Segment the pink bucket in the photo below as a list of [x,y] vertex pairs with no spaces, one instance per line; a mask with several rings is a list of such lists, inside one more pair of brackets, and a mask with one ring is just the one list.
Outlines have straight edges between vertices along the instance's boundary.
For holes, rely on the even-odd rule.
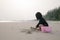
[[51,28],[52,27],[42,26],[41,29],[42,32],[50,33],[52,31]]

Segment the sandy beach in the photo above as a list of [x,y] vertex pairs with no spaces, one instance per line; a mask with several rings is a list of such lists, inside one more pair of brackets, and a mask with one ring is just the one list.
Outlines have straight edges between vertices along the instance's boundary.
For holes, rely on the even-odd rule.
[[38,22],[39,21],[13,21],[15,22],[11,21],[13,22],[0,22],[0,40],[60,40],[60,21],[47,21],[48,23],[52,28],[52,32],[50,33],[44,33],[40,31],[41,32],[34,32],[30,34],[24,33],[26,32],[20,32],[24,29],[29,29],[31,27],[35,27]]

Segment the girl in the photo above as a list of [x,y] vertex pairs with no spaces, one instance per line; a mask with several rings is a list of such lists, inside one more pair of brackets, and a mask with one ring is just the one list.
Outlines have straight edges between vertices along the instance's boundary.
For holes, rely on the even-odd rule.
[[39,20],[38,24],[36,25],[36,29],[39,28],[40,28],[41,31],[41,25],[48,27],[48,24],[44,18],[43,18],[41,13],[39,12],[37,12],[36,15],[37,20]]

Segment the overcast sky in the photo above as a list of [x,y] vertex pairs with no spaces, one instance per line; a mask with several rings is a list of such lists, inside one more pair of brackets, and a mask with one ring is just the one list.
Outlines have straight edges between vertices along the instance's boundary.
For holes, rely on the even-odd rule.
[[55,8],[60,6],[60,0],[0,0],[0,20],[30,20],[35,19],[35,13],[39,11],[40,13],[41,11],[42,15],[45,15],[47,11]]

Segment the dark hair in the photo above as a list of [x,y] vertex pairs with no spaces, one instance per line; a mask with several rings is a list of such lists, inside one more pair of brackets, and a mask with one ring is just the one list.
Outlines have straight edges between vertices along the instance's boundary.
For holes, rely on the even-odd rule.
[[38,21],[41,17],[42,19],[42,14],[39,12],[37,12],[35,16],[36,16],[36,17]]

